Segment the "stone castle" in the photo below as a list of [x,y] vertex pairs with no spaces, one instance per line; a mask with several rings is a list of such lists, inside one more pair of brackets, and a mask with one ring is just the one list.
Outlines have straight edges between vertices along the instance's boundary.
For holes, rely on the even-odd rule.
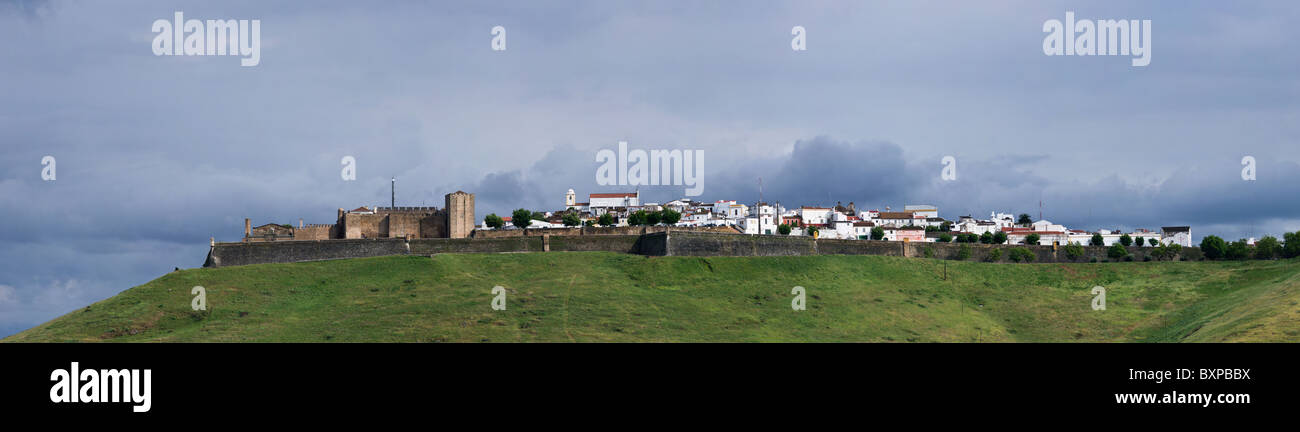
[[252,227],[250,219],[245,219],[245,230],[242,242],[257,242],[295,240],[358,239],[398,238],[468,238],[475,227],[475,194],[458,191],[445,196],[445,207],[360,207],[349,211],[339,207],[336,222],[332,224],[304,224],[300,218],[297,228],[290,225],[270,224]]

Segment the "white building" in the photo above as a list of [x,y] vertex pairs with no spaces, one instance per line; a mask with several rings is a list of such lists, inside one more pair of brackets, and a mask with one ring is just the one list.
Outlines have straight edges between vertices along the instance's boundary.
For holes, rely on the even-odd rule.
[[1191,247],[1192,245],[1191,230],[1189,226],[1174,226],[1172,227],[1162,227],[1161,231],[1161,242],[1164,244],[1178,244],[1184,247]]
[[639,191],[631,193],[594,193],[589,195],[589,200],[588,205],[592,208],[629,207],[633,207],[640,206]]

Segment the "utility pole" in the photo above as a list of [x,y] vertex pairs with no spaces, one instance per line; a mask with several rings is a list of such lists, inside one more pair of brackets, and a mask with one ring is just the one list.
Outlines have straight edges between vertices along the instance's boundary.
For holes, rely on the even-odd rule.
[[392,177],[391,181],[391,185],[390,189],[391,193],[390,198],[390,208],[396,209],[395,208],[395,177]]

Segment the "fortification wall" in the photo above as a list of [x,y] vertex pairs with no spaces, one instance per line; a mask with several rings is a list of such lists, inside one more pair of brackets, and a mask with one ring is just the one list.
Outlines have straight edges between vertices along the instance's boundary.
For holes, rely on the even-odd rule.
[[414,239],[410,241],[410,253],[420,255],[431,255],[439,253],[492,253],[515,252],[539,252],[543,251],[541,238],[514,237],[494,239],[444,238]]
[[331,238],[331,234],[335,231],[335,225],[332,224],[328,225],[313,225],[294,229],[294,240],[326,240]]
[[682,232],[739,233],[736,229],[724,226],[716,227],[621,226],[613,227],[583,227],[561,228],[536,228],[523,230],[517,229],[496,229],[492,230],[478,229],[474,230],[471,236],[475,238],[494,238],[528,236],[603,236],[608,235],[617,236],[640,235],[672,231],[673,233]]
[[336,239],[317,241],[284,241],[253,243],[218,243],[212,247],[204,266],[209,267],[218,267],[270,263],[282,263],[336,259],[369,257],[404,254],[408,253],[405,242],[401,240],[374,239],[358,240],[342,240]]

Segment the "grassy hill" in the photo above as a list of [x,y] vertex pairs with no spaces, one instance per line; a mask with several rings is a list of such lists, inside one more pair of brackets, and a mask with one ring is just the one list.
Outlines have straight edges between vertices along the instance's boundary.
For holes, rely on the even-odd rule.
[[[1000,264],[866,256],[751,257],[649,257],[609,253],[558,253],[516,254],[448,254],[428,257],[406,256],[177,271],[8,338],[4,342],[55,341],[401,341],[405,342],[628,341],[1046,342],[1300,341],[1300,261],[1059,264]],[[190,289],[197,285],[207,288],[208,311],[192,312]],[[791,289],[797,285],[807,289],[807,310],[791,310]],[[1091,310],[1092,286],[1107,288],[1107,311]],[[507,287],[507,311],[491,310],[492,287]]]

